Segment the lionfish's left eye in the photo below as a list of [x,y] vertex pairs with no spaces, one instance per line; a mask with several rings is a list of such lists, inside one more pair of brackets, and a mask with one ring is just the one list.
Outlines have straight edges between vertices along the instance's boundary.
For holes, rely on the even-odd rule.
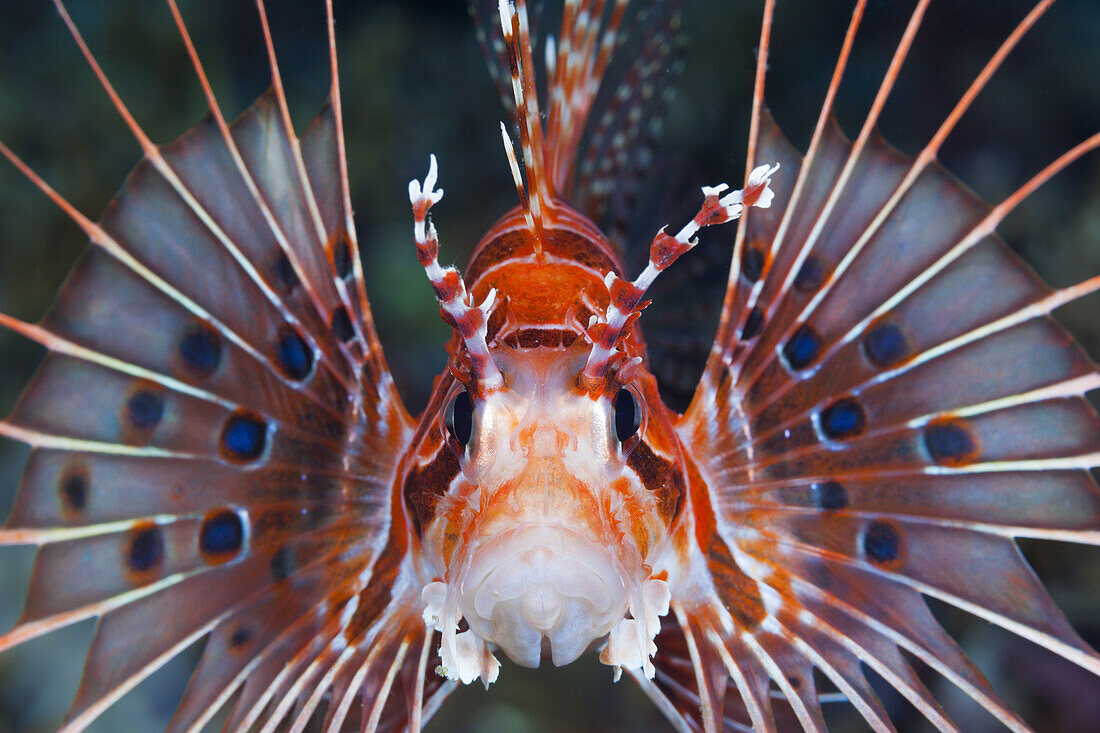
[[642,406],[636,394],[630,389],[623,387],[618,391],[614,401],[616,438],[620,444],[625,444],[633,438],[637,433],[641,424],[642,412]]
[[473,404],[468,391],[464,389],[456,394],[452,399],[446,410],[444,418],[444,424],[450,436],[464,448],[468,445],[472,437],[473,427]]

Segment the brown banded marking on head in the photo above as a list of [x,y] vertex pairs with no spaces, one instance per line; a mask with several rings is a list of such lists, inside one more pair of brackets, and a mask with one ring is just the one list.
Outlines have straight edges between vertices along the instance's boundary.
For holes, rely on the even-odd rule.
[[[592,286],[599,286],[608,271],[619,271],[619,265],[599,240],[590,239],[584,234],[571,229],[549,228],[543,238],[546,245],[543,259],[537,261],[530,253],[530,234],[525,230],[509,230],[484,241],[468,270],[468,277],[472,291],[479,292],[486,290],[495,272],[503,268],[520,265],[535,270],[539,268],[558,269],[576,272],[578,279],[590,281]],[[574,291],[569,294],[575,297],[579,291]]]
[[[558,259],[572,260],[578,264],[592,268],[601,279],[609,269],[619,269],[619,258],[615,247],[588,218],[560,200],[554,200],[546,213],[546,229],[542,240],[546,254]],[[467,278],[472,288],[477,286],[483,272],[495,264],[507,258],[533,255],[533,236],[526,226],[521,207],[515,207],[500,218],[488,231],[476,247],[467,272]]]
[[[542,241],[544,246],[541,258],[535,255],[532,248],[533,236],[524,223],[521,210],[515,208],[499,220],[481,241],[467,270],[470,290],[476,300],[494,291],[507,299],[509,318],[516,328],[565,327],[579,333],[592,314],[606,308],[606,290],[603,284],[604,273],[610,270],[619,271],[620,267],[613,247],[591,222],[564,204],[557,203],[547,213]],[[490,326],[490,340],[500,337]]]
[[403,494],[415,529],[419,535],[434,517],[440,498],[445,494],[461,471],[458,458],[442,437],[435,431],[428,431],[425,435],[412,465],[403,479]]
[[502,344],[517,350],[544,347],[551,348],[555,347],[565,349],[572,345],[579,335],[576,331],[563,327],[537,328],[533,327],[514,330],[501,337]]
[[629,388],[633,394],[638,395],[645,418],[640,425],[636,443],[626,457],[626,466],[637,476],[645,490],[656,497],[661,518],[665,526],[671,526],[678,517],[684,503],[686,484],[681,443],[673,428],[669,413],[661,401],[657,388],[657,381],[648,370],[639,370]]
[[508,293],[507,305],[509,326],[494,334],[498,338],[508,335],[512,331],[527,328],[567,328],[579,334],[582,330],[580,325],[590,319],[592,314],[606,307],[606,299],[594,286],[594,279],[576,268],[553,265],[520,263],[507,263],[492,272],[490,277],[483,278],[484,283],[492,282],[491,292]]

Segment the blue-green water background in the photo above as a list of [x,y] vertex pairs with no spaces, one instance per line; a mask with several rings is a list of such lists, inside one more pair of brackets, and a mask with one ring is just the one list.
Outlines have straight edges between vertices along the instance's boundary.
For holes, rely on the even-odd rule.
[[[438,155],[446,197],[435,213],[446,258],[462,264],[479,237],[515,200],[496,129],[502,114],[462,2],[340,2],[338,21],[352,192],[374,310],[391,365],[414,412],[443,362],[442,344],[447,334],[411,246],[406,181],[423,175],[429,152]],[[44,0],[0,0],[0,136],[82,211],[95,218],[141,154],[96,84],[51,6]],[[999,200],[1054,157],[1100,127],[1100,2],[1062,0],[1022,44],[943,150],[945,165],[987,200]],[[658,152],[690,163],[708,180],[736,183],[742,168],[760,3],[690,0],[684,21],[689,40],[677,97]],[[433,726],[438,731],[660,731],[667,727],[629,682],[611,686],[609,670],[590,660],[564,669],[522,670],[508,664],[493,690],[463,689],[442,711]],[[120,92],[155,141],[169,142],[203,116],[203,102],[164,4],[143,0],[73,1],[73,15]],[[971,0],[935,4],[880,125],[887,139],[909,153],[917,151],[1029,3]],[[1100,723],[1100,681],[987,624],[935,607],[993,681],[1040,731],[1094,731]],[[10,167],[0,164],[0,310],[32,321],[40,316],[85,242],[81,233]],[[1000,231],[1049,281],[1062,286],[1100,272],[1100,155],[1094,154],[1046,186],[1007,220]],[[804,148],[850,12],[848,1],[787,0],[778,5],[768,95],[779,124]],[[53,730],[75,689],[92,626],[87,622],[0,655],[0,733]],[[231,117],[266,87],[266,64],[252,3],[231,0],[181,3],[217,93]],[[296,121],[303,127],[323,101],[328,75],[319,2],[271,2],[274,32]],[[1075,624],[1094,644],[1100,641],[1100,552],[1028,542],[1025,551]],[[839,107],[840,122],[854,135],[913,3],[885,0],[872,3]],[[95,731],[152,731],[161,728],[177,700],[195,654],[188,654],[106,713]],[[0,332],[0,409],[8,410],[42,354],[40,350]],[[0,566],[0,628],[18,615],[32,551],[8,549]],[[1100,322],[1095,298],[1059,314],[1095,356],[1100,353]],[[6,441],[0,447],[0,515],[9,507],[26,449]],[[997,726],[939,680],[935,682],[965,731],[998,730]],[[929,729],[894,700],[902,731]],[[840,731],[863,728],[835,705],[830,714]]]

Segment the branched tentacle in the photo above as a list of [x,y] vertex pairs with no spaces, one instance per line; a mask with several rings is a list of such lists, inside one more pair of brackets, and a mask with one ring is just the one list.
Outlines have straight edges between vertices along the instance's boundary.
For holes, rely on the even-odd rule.
[[652,240],[648,265],[633,282],[627,282],[611,271],[604,280],[610,294],[610,302],[604,316],[592,316],[585,335],[594,344],[583,372],[583,380],[590,391],[597,392],[602,390],[611,372],[624,363],[618,346],[627,328],[648,304],[641,299],[660,273],[699,242],[694,236],[701,228],[719,225],[739,218],[747,207],[769,208],[775,193],[768,187],[771,179],[780,166],[776,165],[760,165],[752,170],[744,188],[725,193],[729,188],[726,183],[715,187],[703,187],[704,203],[696,215],[674,236],[667,234],[663,228]]
[[414,215],[414,233],[418,260],[424,268],[439,301],[445,318],[459,334],[464,342],[473,365],[473,372],[479,389],[490,392],[503,387],[503,378],[490,353],[487,342],[487,321],[495,303],[496,291],[492,289],[480,305],[475,305],[457,269],[453,267],[441,268],[438,259],[439,244],[436,229],[428,217],[431,207],[439,202],[444,194],[442,189],[434,190],[438,172],[436,157],[431,155],[429,171],[422,184],[415,179],[409,183],[409,193]]

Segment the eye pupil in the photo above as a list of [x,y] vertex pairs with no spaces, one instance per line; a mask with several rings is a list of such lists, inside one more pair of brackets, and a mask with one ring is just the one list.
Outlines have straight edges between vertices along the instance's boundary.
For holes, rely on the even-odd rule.
[[473,426],[473,404],[468,392],[464,390],[454,397],[445,417],[445,426],[452,437],[459,443],[464,446],[468,444],[472,436]]
[[621,388],[616,396],[614,405],[615,411],[615,418],[616,438],[622,444],[635,435],[640,425],[641,417],[641,412],[635,396],[629,389]]

